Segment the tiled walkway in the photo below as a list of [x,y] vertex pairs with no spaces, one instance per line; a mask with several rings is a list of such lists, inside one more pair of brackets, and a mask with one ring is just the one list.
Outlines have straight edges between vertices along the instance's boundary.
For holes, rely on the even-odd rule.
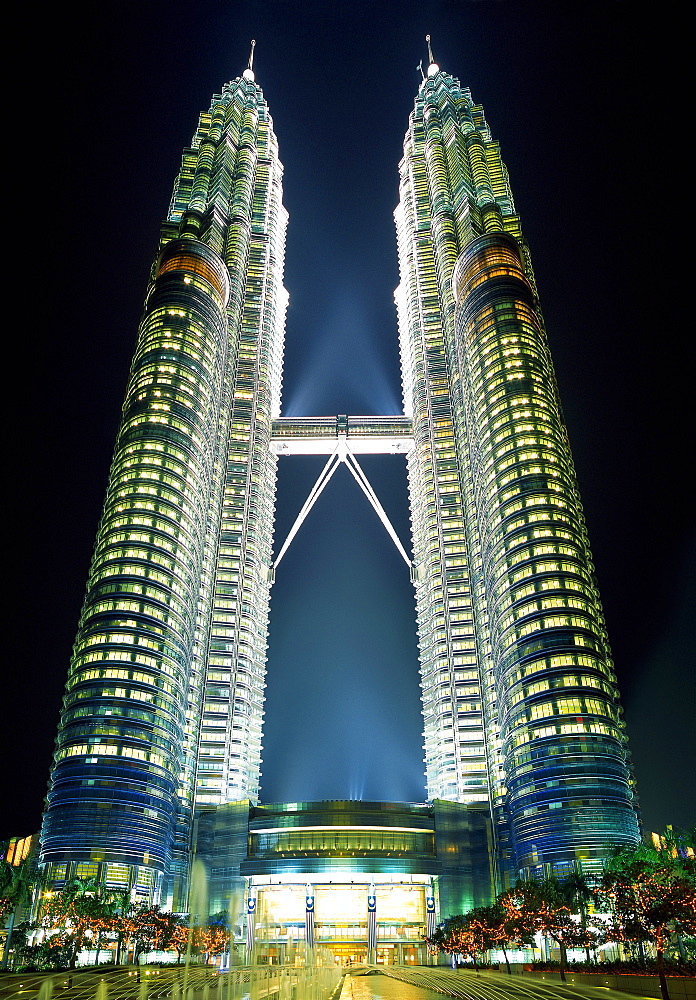
[[[453,972],[445,969],[412,969],[391,966],[388,971],[380,969],[378,974],[364,975],[357,971],[347,976],[339,1000],[440,1000],[443,996],[461,998],[465,1000],[586,1000],[597,997],[597,987],[555,983],[542,983],[521,977],[486,972],[479,975],[466,971]],[[606,1000],[636,1000],[636,995],[604,989],[601,996]]]

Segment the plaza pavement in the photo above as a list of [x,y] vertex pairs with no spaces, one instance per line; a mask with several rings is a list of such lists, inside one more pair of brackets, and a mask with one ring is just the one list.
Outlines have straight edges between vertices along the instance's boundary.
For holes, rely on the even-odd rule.
[[345,978],[339,1000],[441,1000],[442,996],[462,998],[466,1000],[591,1000],[644,1000],[640,995],[601,987],[572,984],[570,974],[567,984],[540,982],[534,979],[485,971],[479,974],[466,970],[453,971],[442,968],[413,968],[396,966],[380,967],[376,970],[366,968],[353,970]]
[[528,977],[490,972],[454,971],[444,968],[386,966],[353,968],[347,971],[342,984],[336,993],[340,972],[336,969],[297,969],[270,967],[238,968],[229,975],[219,975],[216,969],[193,966],[187,971],[182,967],[132,966],[108,969],[78,969],[70,973],[16,973],[0,975],[0,1000],[168,1000],[338,1000],[441,1000],[444,996],[465,1000],[626,1000],[645,1000],[640,994],[621,992],[602,987],[572,984],[546,983]]

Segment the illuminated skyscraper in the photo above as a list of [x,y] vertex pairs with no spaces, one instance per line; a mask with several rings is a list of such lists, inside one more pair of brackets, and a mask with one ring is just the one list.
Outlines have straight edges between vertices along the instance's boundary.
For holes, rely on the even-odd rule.
[[286,294],[282,282],[287,215],[282,205],[282,169],[268,109],[250,68],[214,97],[182,159],[147,296],[68,680],[42,834],[42,857],[57,879],[77,869],[151,897],[163,878],[187,872],[192,803],[210,804],[258,797],[276,460],[270,449],[271,420],[279,411]]
[[560,874],[577,861],[597,864],[608,842],[634,842],[638,835],[621,709],[576,481],[529,257],[504,166],[481,109],[458,80],[440,71],[432,59],[410,118],[400,170],[400,201],[396,211],[401,281],[395,296],[399,317],[405,413],[412,418],[415,445],[408,460],[413,530],[413,553],[425,726],[427,797],[491,805],[503,869],[534,871],[547,864]]
[[[425,905],[441,875],[440,897],[455,900],[466,864],[474,901],[482,902],[490,884],[486,831],[491,828],[499,877],[597,864],[608,843],[636,841],[637,822],[618,696],[576,483],[529,259],[500,152],[470,91],[431,62],[417,96],[405,141],[396,218],[401,278],[397,293],[405,414],[384,417],[280,418],[280,390],[286,293],[282,284],[286,214],[282,204],[282,170],[268,109],[250,67],[213,99],[183,157],[147,296],[68,681],[42,833],[42,862],[55,883],[79,873],[183,909],[196,817],[223,880],[281,872],[280,850],[302,885],[332,865],[325,814],[344,825],[348,853],[373,859],[366,879],[396,872],[395,846]],[[262,845],[244,863],[240,815],[258,803],[269,595],[273,578],[272,541],[277,455],[322,452],[329,457],[296,528],[341,461],[346,463],[409,563],[416,594],[423,699],[427,797],[435,806],[365,809],[386,819],[384,829],[352,817],[350,803],[307,811],[296,804],[260,811],[247,843]],[[406,554],[355,458],[362,452],[407,453],[413,532],[413,560]],[[298,876],[292,835],[275,826],[301,831],[300,855],[317,861]],[[442,837],[469,844],[468,862],[447,858]],[[220,862],[215,836],[227,844],[228,860]]]

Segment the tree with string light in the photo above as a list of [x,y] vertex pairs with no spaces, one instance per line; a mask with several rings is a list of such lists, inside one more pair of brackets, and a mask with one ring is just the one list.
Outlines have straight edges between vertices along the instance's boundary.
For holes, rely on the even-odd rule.
[[665,952],[672,940],[680,936],[696,936],[696,862],[693,849],[684,840],[678,843],[672,837],[655,845],[643,844],[634,849],[623,849],[614,853],[608,860],[596,893],[598,908],[611,914],[605,929],[605,940],[626,943],[650,943],[655,947],[662,999],[670,1000],[664,965]]
[[559,946],[561,980],[566,982],[567,949],[589,947],[597,942],[597,935],[573,918],[568,898],[568,893],[558,879],[551,877],[546,879],[522,881],[499,897],[499,901],[505,910],[511,923],[520,928],[520,932],[530,936],[538,932],[554,941]]

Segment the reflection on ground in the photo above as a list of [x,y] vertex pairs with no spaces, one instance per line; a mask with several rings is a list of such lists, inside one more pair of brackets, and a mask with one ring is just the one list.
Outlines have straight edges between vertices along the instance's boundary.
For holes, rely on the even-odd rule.
[[[461,998],[465,1000],[586,1000],[597,997],[597,986],[541,982],[534,979],[487,972],[478,975],[468,971],[454,971],[438,968],[411,968],[391,966],[387,973],[380,968],[379,973],[357,970],[346,976],[339,1000],[440,1000],[444,996]],[[636,995],[602,988],[602,1000],[643,1000]]]
[[341,996],[341,1000],[442,1000],[443,994],[429,989],[399,981],[383,975],[363,977],[347,977]]

